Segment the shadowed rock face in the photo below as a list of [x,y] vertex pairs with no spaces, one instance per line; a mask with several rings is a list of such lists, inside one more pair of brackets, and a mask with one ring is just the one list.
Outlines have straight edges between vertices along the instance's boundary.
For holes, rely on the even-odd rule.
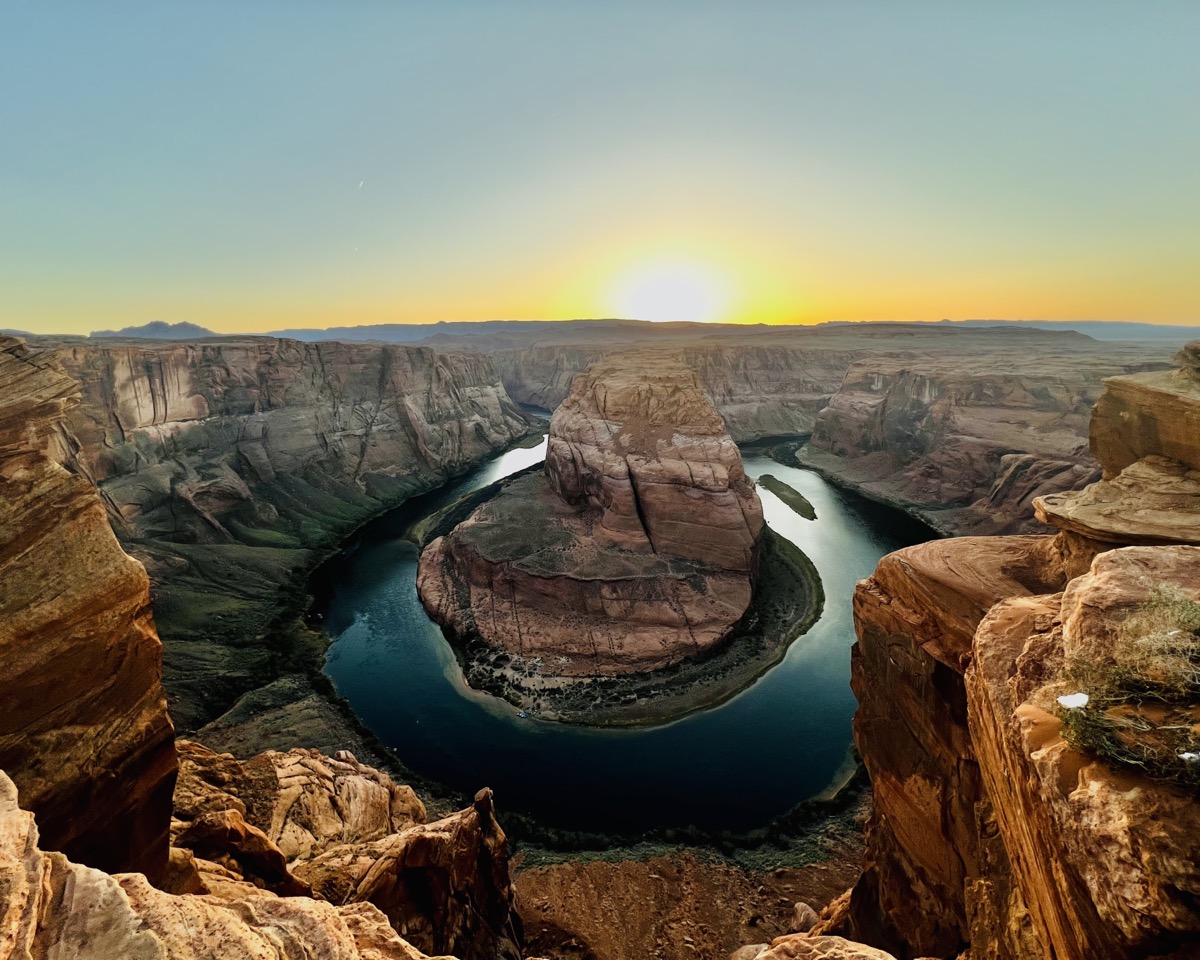
[[[1088,663],[1104,663],[1130,610],[1169,587],[1194,598],[1200,578],[1200,549],[1186,545],[1195,534],[1194,470],[1185,436],[1162,423],[1147,435],[1137,433],[1139,423],[1158,422],[1161,396],[1144,384],[1169,385],[1177,422],[1191,423],[1200,404],[1186,371],[1110,379],[1092,420],[1093,449],[1108,477],[1079,493],[1047,496],[1035,501],[1039,516],[1062,530],[1054,537],[968,538],[927,544],[889,555],[856,591],[853,682],[861,704],[855,719],[855,739],[873,780],[873,802],[863,874],[853,892],[842,930],[902,956],[951,956],[969,947],[972,956],[998,960],[1163,957],[1183,959],[1200,951],[1200,880],[1193,851],[1200,833],[1200,804],[1181,788],[1074,751],[1060,738],[1056,696],[1073,691],[1062,679],[1066,658],[1086,650]],[[1101,437],[1126,437],[1124,454],[1098,446]]]
[[311,665],[294,661],[261,639],[286,590],[347,532],[385,507],[432,488],[496,454],[525,432],[525,419],[506,395],[488,358],[413,347],[331,343],[308,344],[261,338],[228,338],[193,343],[129,342],[60,343],[54,348],[65,369],[81,383],[81,402],[68,413],[73,468],[97,482],[115,531],[151,575],[156,617],[165,647],[165,673],[173,717],[182,730],[195,730],[227,710],[237,698],[287,672],[301,673]]
[[20,786],[27,807],[37,812],[47,846],[103,870],[141,870],[157,880],[167,867],[167,830],[176,766],[172,729],[161,684],[161,650],[150,609],[149,582],[141,565],[121,551],[93,485],[64,468],[70,438],[63,426],[78,389],[52,357],[0,337],[0,661],[4,687],[0,710],[0,764]]
[[459,637],[478,637],[488,644],[524,658],[543,658],[542,673],[565,676],[603,675],[655,669],[704,651],[720,641],[749,605],[763,524],[761,504],[743,469],[739,453],[698,384],[695,374],[672,356],[628,365],[602,360],[574,379],[571,394],[553,417],[544,478],[529,476],[513,483],[448,535],[431,543],[421,557],[418,588],[430,614]]

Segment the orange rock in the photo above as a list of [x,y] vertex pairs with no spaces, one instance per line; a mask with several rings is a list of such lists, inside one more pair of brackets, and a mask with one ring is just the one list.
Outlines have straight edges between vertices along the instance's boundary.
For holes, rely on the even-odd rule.
[[168,858],[168,827],[176,764],[172,729],[161,684],[162,653],[150,609],[149,582],[142,566],[121,551],[94,486],[61,466],[69,454],[63,423],[70,406],[76,402],[77,386],[55,361],[8,338],[0,338],[0,660],[4,665],[4,705],[0,713],[0,767],[9,772],[40,819],[47,846],[95,867],[111,870],[141,870],[156,880],[165,874]]

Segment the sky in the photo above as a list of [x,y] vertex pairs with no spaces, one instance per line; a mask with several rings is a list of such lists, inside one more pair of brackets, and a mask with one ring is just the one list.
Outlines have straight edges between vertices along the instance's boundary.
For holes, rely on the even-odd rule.
[[0,327],[69,334],[158,320],[194,322],[220,332],[391,322],[615,316],[755,322],[986,317],[1200,323],[1200,3],[917,0],[740,0],[507,0],[46,2],[1,0],[0,14]]

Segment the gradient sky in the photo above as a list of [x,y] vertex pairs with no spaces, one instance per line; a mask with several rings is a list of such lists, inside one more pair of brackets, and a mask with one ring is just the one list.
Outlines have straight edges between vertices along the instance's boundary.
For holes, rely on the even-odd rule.
[[882,318],[1003,317],[1200,322],[1200,1],[1080,2],[851,0],[712,3],[695,0],[351,2],[31,2],[2,0],[0,13],[0,327],[73,333],[156,320],[196,322],[219,331],[384,322],[613,316],[622,278],[665,262],[709,273],[726,293],[723,319],[780,322]]

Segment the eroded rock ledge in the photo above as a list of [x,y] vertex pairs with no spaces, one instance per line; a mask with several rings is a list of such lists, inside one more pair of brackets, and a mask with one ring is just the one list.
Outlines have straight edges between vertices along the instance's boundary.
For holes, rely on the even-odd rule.
[[714,649],[744,613],[751,600],[764,526],[761,505],[722,421],[700,389],[695,373],[671,356],[630,366],[602,360],[574,379],[571,394],[554,414],[544,476],[531,475],[513,482],[446,536],[433,541],[422,554],[417,587],[429,613],[459,640],[478,638],[513,659],[537,663],[539,676],[556,680],[635,673],[664,667]]

